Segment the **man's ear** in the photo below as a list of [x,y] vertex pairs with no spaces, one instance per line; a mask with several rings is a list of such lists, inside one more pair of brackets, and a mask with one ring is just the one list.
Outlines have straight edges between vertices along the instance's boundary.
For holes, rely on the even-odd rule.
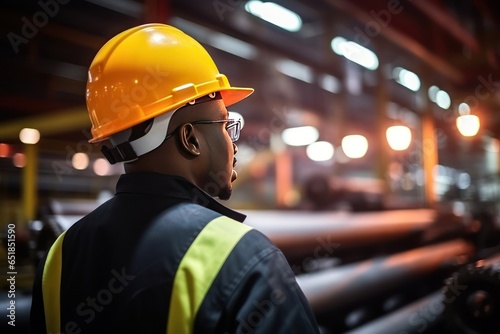
[[199,142],[196,136],[193,125],[189,123],[183,125],[179,131],[179,137],[178,135],[179,143],[180,147],[183,152],[193,156],[197,156],[201,155]]

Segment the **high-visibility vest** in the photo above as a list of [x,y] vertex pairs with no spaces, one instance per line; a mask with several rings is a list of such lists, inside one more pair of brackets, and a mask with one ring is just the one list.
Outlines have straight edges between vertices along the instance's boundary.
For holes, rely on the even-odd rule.
[[[193,332],[195,318],[200,306],[203,301],[208,290],[229,255],[240,240],[252,228],[225,216],[219,216],[208,223],[195,238],[182,259],[175,275],[171,296],[166,333],[187,334]],[[42,288],[47,334],[61,334],[61,327],[60,293],[62,266],[62,250],[66,232],[63,232],[58,238],[50,249],[43,269]]]

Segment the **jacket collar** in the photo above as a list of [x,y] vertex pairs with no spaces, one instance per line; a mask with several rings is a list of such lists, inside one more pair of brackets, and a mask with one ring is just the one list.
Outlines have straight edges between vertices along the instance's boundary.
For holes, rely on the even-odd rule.
[[155,173],[131,173],[121,175],[116,186],[116,194],[131,193],[159,196],[177,199],[187,202],[195,203],[201,205],[240,222],[244,221],[246,216],[227,207],[221,204],[200,188],[192,184],[182,177]]

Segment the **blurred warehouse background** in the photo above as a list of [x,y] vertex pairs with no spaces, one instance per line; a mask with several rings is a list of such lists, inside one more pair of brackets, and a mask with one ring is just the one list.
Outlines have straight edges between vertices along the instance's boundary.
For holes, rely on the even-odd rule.
[[[350,332],[361,333],[500,333],[500,232],[499,207],[500,107],[500,4],[493,0],[307,0],[246,1],[242,0],[62,0],[4,1],[0,5],[2,24],[0,111],[0,226],[5,239],[8,226],[16,225],[18,270],[17,288],[26,296],[19,304],[28,309],[34,266],[58,234],[111,195],[123,166],[107,164],[96,147],[88,143],[90,124],[85,105],[86,71],[98,49],[111,37],[127,28],[147,22],[164,22],[176,26],[201,42],[234,86],[255,87],[253,96],[231,107],[245,120],[238,146],[238,179],[229,206],[249,214],[248,223],[262,230],[284,251],[309,299],[324,333]],[[5,246],[1,249],[1,287],[6,289],[7,255]],[[21,310],[18,331],[23,333]]]

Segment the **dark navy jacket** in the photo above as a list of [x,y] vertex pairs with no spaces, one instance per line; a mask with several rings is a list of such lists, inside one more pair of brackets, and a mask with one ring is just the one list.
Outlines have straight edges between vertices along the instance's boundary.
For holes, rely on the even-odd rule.
[[[76,223],[58,239],[39,268],[35,282],[30,324],[32,333],[47,333],[47,322],[63,333],[166,333],[168,328],[187,328],[170,334],[197,333],[319,333],[313,314],[283,254],[261,233],[242,224],[245,216],[227,208],[182,178],[151,173],[123,174],[118,182],[115,196]],[[242,231],[226,255],[222,255],[221,246],[233,237],[232,229]],[[221,222],[218,232],[210,232],[208,226],[215,226],[215,222]],[[176,304],[172,292],[174,286],[180,286]],[[219,257],[223,260],[218,268],[212,268]]]

